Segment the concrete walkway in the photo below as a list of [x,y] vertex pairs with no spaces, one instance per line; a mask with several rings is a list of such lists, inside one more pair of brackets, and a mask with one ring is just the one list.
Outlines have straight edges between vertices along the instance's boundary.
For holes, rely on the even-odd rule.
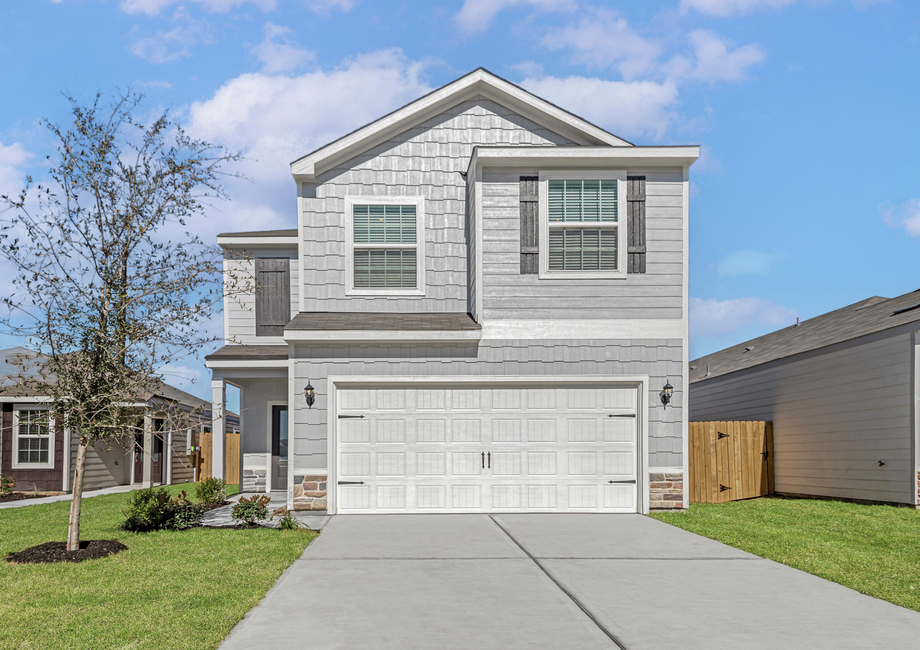
[[[229,497],[230,505],[208,511],[204,515],[202,526],[212,528],[236,528],[240,523],[232,517],[232,506],[242,497],[252,497],[257,493],[243,493]],[[317,531],[321,530],[331,518],[324,513],[317,513],[294,511],[294,516],[304,527]],[[268,512],[272,513],[281,508],[286,506],[287,493],[278,491],[269,493],[271,500],[268,505]],[[280,516],[272,516],[269,520],[260,524],[265,527],[276,528],[279,524]]]
[[709,650],[914,648],[920,635],[920,614],[638,515],[429,515],[335,516],[314,542],[220,646],[223,650],[276,649],[402,649],[597,648]]
[[[72,494],[61,494],[61,495],[45,497],[26,499],[4,503],[0,503],[0,509],[13,508],[17,508],[34,505],[72,500]],[[125,485],[83,492],[83,499],[110,494],[115,494],[128,492],[135,489],[139,489],[138,486]]]

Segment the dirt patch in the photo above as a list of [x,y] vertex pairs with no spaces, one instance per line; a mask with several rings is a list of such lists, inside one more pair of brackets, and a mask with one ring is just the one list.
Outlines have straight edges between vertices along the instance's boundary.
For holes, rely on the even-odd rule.
[[48,542],[31,547],[19,552],[6,555],[6,561],[13,563],[44,563],[67,562],[79,562],[90,559],[104,558],[127,549],[126,545],[117,540],[88,540],[81,541],[79,550],[73,552],[67,551],[65,542]]
[[226,501],[222,503],[209,503],[211,504],[205,503],[201,504],[204,512],[208,512],[208,511],[223,507],[232,503],[230,501]]
[[39,493],[25,492],[16,492],[5,496],[0,496],[0,503],[16,501],[27,499],[57,496],[64,494],[63,492],[43,492]]

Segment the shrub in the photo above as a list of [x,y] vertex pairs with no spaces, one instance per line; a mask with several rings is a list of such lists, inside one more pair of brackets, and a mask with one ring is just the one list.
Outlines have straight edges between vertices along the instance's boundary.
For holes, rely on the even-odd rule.
[[237,503],[232,507],[232,517],[239,520],[247,527],[254,527],[258,525],[257,522],[268,518],[269,514],[267,506],[271,498],[267,495],[255,495],[249,498],[241,497]]
[[225,483],[222,479],[216,478],[207,478],[197,483],[196,488],[196,498],[203,503],[211,505],[216,504],[222,504],[226,503],[226,490]]
[[15,486],[15,482],[14,478],[0,474],[0,497],[5,496],[11,495]]
[[199,526],[203,517],[203,507],[190,501],[185,490],[173,499],[165,488],[137,490],[130,495],[127,508],[124,512],[126,518],[122,525],[123,530],[135,532],[145,532],[164,529],[182,530]]
[[297,530],[303,528],[303,524],[294,517],[293,513],[285,508],[279,520],[278,528],[281,530]]

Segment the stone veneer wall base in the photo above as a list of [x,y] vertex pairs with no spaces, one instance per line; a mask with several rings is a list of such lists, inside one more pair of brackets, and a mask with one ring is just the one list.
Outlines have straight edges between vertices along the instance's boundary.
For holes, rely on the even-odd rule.
[[325,511],[327,508],[327,475],[304,475],[306,476],[294,475],[294,498],[293,509],[296,511]]
[[265,492],[267,485],[267,470],[262,470],[244,469],[243,476],[243,492]]
[[653,473],[648,476],[650,480],[649,489],[649,504],[650,510],[671,510],[683,508],[683,473]]

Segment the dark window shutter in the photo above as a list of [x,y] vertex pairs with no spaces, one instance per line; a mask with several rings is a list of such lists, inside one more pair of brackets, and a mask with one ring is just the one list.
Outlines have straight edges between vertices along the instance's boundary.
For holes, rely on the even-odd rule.
[[642,176],[627,176],[627,220],[628,238],[627,251],[628,255],[627,266],[627,273],[646,273],[646,178]]
[[521,176],[520,181],[520,274],[538,274],[539,231],[538,218],[538,176]]
[[255,261],[256,275],[255,308],[257,336],[283,336],[283,328],[290,320],[290,262],[288,258],[276,259],[257,258]]

